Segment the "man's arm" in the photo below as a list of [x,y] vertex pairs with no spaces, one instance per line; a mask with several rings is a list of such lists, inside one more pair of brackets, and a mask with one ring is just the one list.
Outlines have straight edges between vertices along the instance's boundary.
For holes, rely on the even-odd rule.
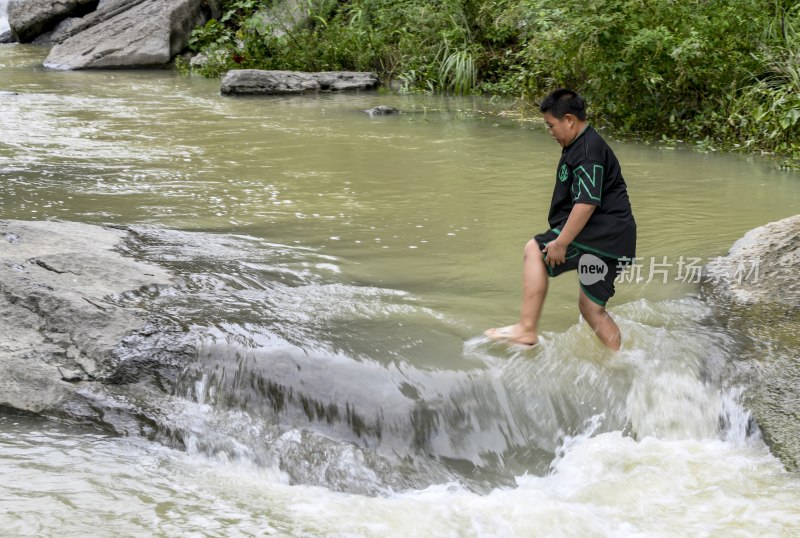
[[560,233],[558,238],[548,244],[543,251],[546,253],[546,263],[552,267],[564,263],[566,255],[566,248],[575,238],[585,226],[597,206],[592,204],[582,203],[576,203],[573,207],[566,223]]

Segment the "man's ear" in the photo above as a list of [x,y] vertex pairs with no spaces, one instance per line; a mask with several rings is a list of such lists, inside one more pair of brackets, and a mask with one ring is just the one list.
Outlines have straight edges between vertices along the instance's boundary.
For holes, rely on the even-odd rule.
[[570,127],[574,126],[577,120],[576,116],[569,113],[564,114],[564,119],[568,121]]

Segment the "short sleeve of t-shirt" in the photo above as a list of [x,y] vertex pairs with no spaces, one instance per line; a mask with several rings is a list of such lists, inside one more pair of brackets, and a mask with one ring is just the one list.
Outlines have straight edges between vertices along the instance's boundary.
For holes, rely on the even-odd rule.
[[603,164],[592,160],[586,160],[575,166],[572,170],[572,185],[571,190],[573,203],[585,203],[600,206],[602,202],[603,184],[606,172]]

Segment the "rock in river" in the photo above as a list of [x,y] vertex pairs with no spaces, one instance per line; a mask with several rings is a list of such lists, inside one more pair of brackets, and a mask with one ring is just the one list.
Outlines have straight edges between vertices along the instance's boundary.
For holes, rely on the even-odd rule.
[[394,107],[386,105],[379,105],[363,111],[370,116],[375,116],[392,115],[399,114],[400,110]]
[[29,412],[89,421],[105,425],[120,433],[141,432],[141,417],[148,414],[137,408],[124,393],[135,384],[137,393],[157,392],[174,377],[195,349],[179,333],[171,334],[153,313],[131,305],[123,296],[152,293],[174,281],[172,275],[161,267],[137,261],[114,250],[127,235],[124,231],[77,223],[0,221],[0,406]]
[[46,67],[57,69],[117,68],[128,67],[149,67],[164,66],[186,46],[192,30],[220,12],[217,0],[109,0],[96,11],[77,21],[71,21],[63,27],[56,30],[57,35],[49,38],[57,42],[44,63]]
[[8,7],[8,22],[12,33],[21,43],[30,42],[40,34],[53,28],[56,24],[69,17],[78,17],[94,10],[97,6],[97,0],[64,0],[56,2],[49,0],[10,0]]
[[221,90],[222,94],[230,95],[290,94],[312,91],[337,91],[371,89],[375,88],[379,83],[379,79],[374,73],[362,72],[324,72],[312,73],[293,71],[277,71],[245,69],[228,71],[222,81]]
[[746,395],[747,403],[762,430],[765,441],[789,469],[800,469],[800,330],[800,275],[800,214],[752,230],[734,244],[727,255],[712,262],[706,268],[709,278],[705,292],[733,333],[739,335],[741,364],[737,365],[744,372],[743,381],[748,388]]
[[7,30],[0,33],[0,44],[4,44],[13,43],[17,41],[16,37],[14,35],[11,30]]

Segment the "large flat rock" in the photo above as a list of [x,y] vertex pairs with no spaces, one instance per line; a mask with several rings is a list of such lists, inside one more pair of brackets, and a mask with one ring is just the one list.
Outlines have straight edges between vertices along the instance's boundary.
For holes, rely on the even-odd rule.
[[221,93],[225,95],[268,95],[293,94],[305,92],[363,90],[372,89],[378,86],[379,80],[375,73],[338,71],[332,72],[307,72],[244,69],[228,71],[223,78],[221,86]]
[[66,28],[59,29],[54,39],[59,42],[52,48],[44,63],[46,67],[65,70],[76,69],[144,67],[159,67],[168,64],[174,56],[185,48],[193,28],[204,23],[219,12],[218,0],[112,0],[100,9],[79,20],[70,21]]
[[157,372],[160,367],[175,370],[190,351],[168,343],[150,313],[128,305],[122,299],[124,294],[151,293],[174,282],[172,275],[161,267],[124,256],[115,249],[126,236],[124,231],[77,223],[0,221],[0,394],[0,406],[33,413],[80,418],[115,426],[108,413],[112,407],[118,416],[121,400],[108,396],[108,387],[135,384]]

